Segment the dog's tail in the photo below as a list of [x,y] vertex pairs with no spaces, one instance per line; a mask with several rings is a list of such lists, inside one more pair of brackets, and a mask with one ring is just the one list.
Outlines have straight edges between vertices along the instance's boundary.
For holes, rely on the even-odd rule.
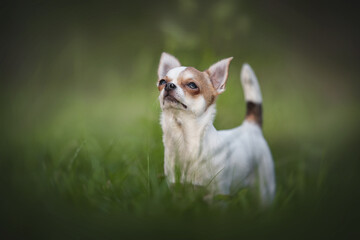
[[261,128],[263,123],[262,114],[262,96],[259,84],[256,76],[249,64],[245,63],[242,68],[241,73],[241,80],[244,92],[244,94],[246,102],[246,115],[245,119],[248,121],[254,122],[260,126]]

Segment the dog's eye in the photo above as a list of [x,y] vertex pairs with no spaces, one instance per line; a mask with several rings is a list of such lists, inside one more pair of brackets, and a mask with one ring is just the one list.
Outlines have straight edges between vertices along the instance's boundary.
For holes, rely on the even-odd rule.
[[164,79],[163,79],[162,78],[159,82],[159,86],[167,83],[166,82]]
[[196,84],[193,82],[191,82],[187,84],[188,87],[192,89],[197,89],[198,88]]

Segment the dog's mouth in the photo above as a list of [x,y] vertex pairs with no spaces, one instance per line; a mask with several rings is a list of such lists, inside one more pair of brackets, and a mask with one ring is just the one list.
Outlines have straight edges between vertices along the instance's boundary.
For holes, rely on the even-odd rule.
[[174,97],[168,94],[166,95],[165,95],[163,99],[165,103],[165,100],[172,102],[181,104],[186,110],[187,108],[187,106],[186,105],[182,103]]

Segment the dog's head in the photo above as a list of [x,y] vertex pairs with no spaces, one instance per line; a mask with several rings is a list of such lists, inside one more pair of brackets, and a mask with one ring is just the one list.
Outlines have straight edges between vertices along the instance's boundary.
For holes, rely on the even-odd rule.
[[162,53],[158,70],[158,80],[157,85],[160,92],[159,99],[162,110],[172,109],[176,109],[193,113],[198,116],[202,115],[210,105],[214,104],[217,96],[225,90],[225,86],[228,75],[228,70],[231,58],[224,59],[214,64],[208,69],[202,72],[192,67],[187,67],[181,66],[180,62],[173,56],[166,53]]

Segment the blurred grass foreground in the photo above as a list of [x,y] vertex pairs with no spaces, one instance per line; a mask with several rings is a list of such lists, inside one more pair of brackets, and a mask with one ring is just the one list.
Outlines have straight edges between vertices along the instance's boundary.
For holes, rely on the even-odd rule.
[[[297,4],[278,1],[265,2],[235,1],[145,1],[111,2],[90,1],[66,3],[39,0],[23,3],[15,1],[1,3],[0,89],[1,119],[0,159],[1,239],[27,238],[62,239],[114,238],[219,239],[250,237],[320,238],[332,237],[341,239],[359,234],[359,149],[358,145],[360,108],[359,103],[359,31],[352,26],[358,18],[353,6],[302,2]],[[259,78],[264,98],[264,134],[271,147],[276,167],[277,194],[273,206],[266,210],[258,209],[256,198],[246,189],[213,205],[204,204],[201,193],[189,187],[179,186],[170,191],[163,177],[163,148],[159,120],[160,108],[157,100],[156,75],[158,61],[162,50],[174,54],[185,65],[204,70],[216,61],[233,55],[226,92],[218,98],[215,127],[219,129],[231,128],[240,124],[244,117],[245,107],[239,76],[241,66],[245,61],[252,65]]]

